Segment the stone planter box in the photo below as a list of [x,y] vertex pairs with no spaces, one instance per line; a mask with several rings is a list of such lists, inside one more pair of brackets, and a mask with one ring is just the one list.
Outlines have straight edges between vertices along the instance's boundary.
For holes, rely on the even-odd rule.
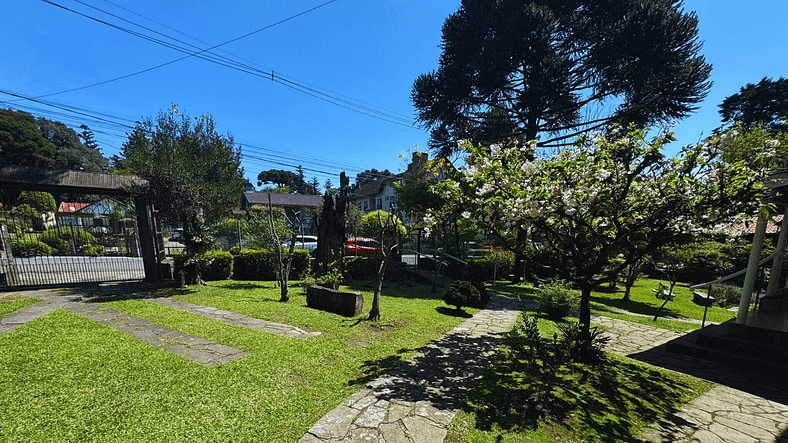
[[360,315],[364,309],[364,298],[361,292],[345,292],[319,286],[312,286],[307,289],[307,306],[311,308],[326,311],[348,317],[354,317]]

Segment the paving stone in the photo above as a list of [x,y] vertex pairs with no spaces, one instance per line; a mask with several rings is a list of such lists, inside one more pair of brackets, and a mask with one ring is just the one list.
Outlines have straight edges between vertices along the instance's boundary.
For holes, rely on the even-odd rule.
[[352,422],[358,411],[344,406],[339,406],[327,414],[310,429],[309,433],[321,440],[336,439],[340,439],[346,436],[349,432]]
[[385,423],[381,424],[379,428],[380,434],[386,443],[411,443],[410,439],[406,435],[406,430],[402,425],[393,423]]
[[447,430],[443,428],[436,426],[430,421],[422,417],[407,417],[402,420],[407,430],[409,436],[414,443],[442,443],[447,434]]

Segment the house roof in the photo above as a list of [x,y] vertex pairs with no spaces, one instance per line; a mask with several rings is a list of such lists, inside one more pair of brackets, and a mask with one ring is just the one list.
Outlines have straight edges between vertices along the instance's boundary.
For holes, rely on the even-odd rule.
[[[739,235],[749,235],[754,234],[757,223],[757,216],[746,222],[734,224],[732,229]],[[768,218],[767,225],[766,234],[775,234],[779,232],[779,227],[783,219],[783,215],[776,215]]]
[[249,205],[267,205],[269,201],[269,195],[272,206],[281,206],[316,207],[323,203],[323,197],[319,195],[282,194],[280,193],[254,192],[248,192],[243,195]]
[[90,205],[89,203],[76,203],[62,202],[58,208],[58,212],[63,213],[72,213],[77,212],[86,207]]
[[352,192],[351,198],[354,199],[372,196],[376,195],[382,192],[384,186],[389,182],[393,180],[395,176],[389,178],[393,179],[391,180],[387,180],[388,178],[365,183],[360,186],[359,188]]

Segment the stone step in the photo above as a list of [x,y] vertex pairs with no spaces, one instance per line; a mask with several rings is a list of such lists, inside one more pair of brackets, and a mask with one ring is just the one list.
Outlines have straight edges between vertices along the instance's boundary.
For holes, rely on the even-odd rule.
[[721,364],[732,368],[775,377],[783,377],[788,363],[788,355],[783,348],[776,347],[771,344],[727,335],[727,324],[706,327],[696,333],[687,335],[667,343],[667,351]]

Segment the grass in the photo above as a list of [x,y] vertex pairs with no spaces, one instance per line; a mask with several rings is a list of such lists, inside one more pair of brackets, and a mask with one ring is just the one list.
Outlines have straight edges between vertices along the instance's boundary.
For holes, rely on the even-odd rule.
[[[382,321],[373,323],[305,308],[305,296],[295,289],[288,304],[278,303],[279,293],[269,282],[239,282],[227,281],[200,288],[169,290],[162,295],[322,332],[322,336],[300,340],[258,332],[147,302],[106,294],[93,294],[93,302],[187,333],[248,351],[253,354],[215,367],[206,367],[146,344],[136,338],[64,310],[57,310],[0,337],[0,417],[0,441],[16,442],[31,441],[130,442],[154,441],[181,442],[242,442],[246,441],[295,442],[322,416],[370,380],[412,356],[417,349],[463,321],[424,285],[405,292],[388,288],[381,300]],[[365,291],[367,311],[371,305],[371,293]]]
[[0,297],[0,318],[4,317],[22,308],[36,303],[41,300],[25,297],[19,294],[12,294]]
[[[688,290],[689,285],[685,283],[678,283],[673,291],[677,294],[674,300],[667,303],[660,313],[658,320],[654,323],[653,318],[663,301],[656,298],[652,290],[657,288],[661,280],[655,279],[641,278],[636,282],[631,291],[631,301],[623,301],[623,292],[615,292],[608,289],[605,285],[592,292],[591,301],[592,312],[609,317],[671,330],[682,331],[699,329],[701,325],[684,321],[667,319],[663,317],[672,317],[678,319],[688,319],[703,320],[704,307],[692,303],[692,291]],[[501,294],[537,300],[536,289],[529,284],[517,285],[498,281],[494,291]],[[731,319],[735,318],[736,314],[724,308],[717,306],[708,307],[707,322],[722,323]]]
[[[680,409],[682,405],[708,391],[713,385],[695,378],[650,366],[612,354],[607,354],[603,364],[596,366],[574,365],[560,369],[553,393],[568,415],[550,420],[535,417],[533,413],[533,388],[541,383],[539,377],[513,355],[510,343],[506,343],[499,351],[480,382],[467,398],[465,406],[452,421],[445,443],[470,442],[474,443],[589,442],[629,441],[652,424]],[[543,319],[538,322],[542,334],[550,336],[555,329],[553,322]]]

